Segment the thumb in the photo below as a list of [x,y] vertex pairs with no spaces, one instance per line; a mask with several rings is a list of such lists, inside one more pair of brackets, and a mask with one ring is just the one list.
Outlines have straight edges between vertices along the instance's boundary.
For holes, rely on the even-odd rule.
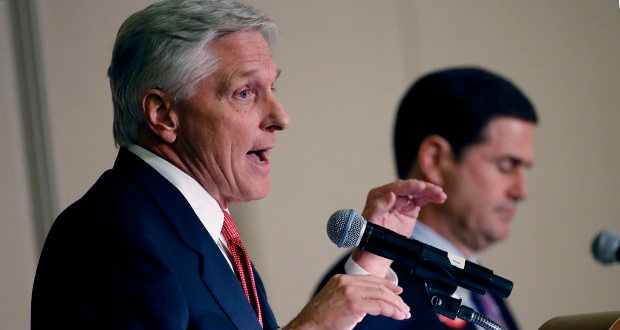
[[381,224],[381,220],[387,212],[389,212],[394,206],[396,202],[397,198],[395,194],[391,191],[386,194],[376,199],[371,203],[366,205],[362,215],[366,220],[374,223]]

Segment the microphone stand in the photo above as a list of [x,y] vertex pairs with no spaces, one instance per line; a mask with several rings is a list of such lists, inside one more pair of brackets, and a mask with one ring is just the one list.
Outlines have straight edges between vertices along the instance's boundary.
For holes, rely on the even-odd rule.
[[418,276],[423,281],[426,292],[429,297],[431,308],[433,311],[451,319],[458,317],[464,321],[473,323],[487,330],[507,330],[505,328],[484,315],[467,306],[461,305],[461,300],[451,297],[458,286],[458,280],[449,259],[444,255],[435,251],[430,247],[423,250],[416,267],[411,271],[412,275]]

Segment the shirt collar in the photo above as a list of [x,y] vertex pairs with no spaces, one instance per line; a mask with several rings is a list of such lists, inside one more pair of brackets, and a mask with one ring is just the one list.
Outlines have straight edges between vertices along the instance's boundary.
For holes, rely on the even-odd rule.
[[[425,224],[420,221],[417,221],[411,238],[415,239],[424,243],[435,247],[442,250],[460,257],[465,258],[463,253],[457,248],[452,243]],[[468,260],[473,262],[477,262],[477,259],[475,255],[468,259]]]
[[215,199],[193,178],[169,162],[149,151],[137,145],[129,145],[127,149],[143,160],[152,167],[177,188],[188,202],[215,242],[219,241],[219,238],[223,224],[224,218],[223,212]]

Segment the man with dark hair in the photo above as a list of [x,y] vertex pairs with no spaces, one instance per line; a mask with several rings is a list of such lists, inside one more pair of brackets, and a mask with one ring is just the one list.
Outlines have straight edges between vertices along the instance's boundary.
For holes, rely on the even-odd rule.
[[[534,139],[537,116],[531,103],[517,87],[501,76],[479,68],[466,67],[443,70],[428,74],[414,84],[403,99],[399,108],[394,131],[394,147],[399,179],[416,179],[430,182],[442,187],[449,197],[444,204],[429,204],[421,209],[417,223],[410,237],[476,263],[476,254],[509,235],[510,223],[519,201],[526,199],[529,193],[525,170],[532,165]],[[458,319],[452,321],[431,311],[428,297],[420,280],[410,274],[410,270],[392,263],[393,276],[404,290],[400,297],[411,307],[412,317],[406,321],[390,320],[380,316],[365,318],[355,329],[399,329],[409,326],[416,329],[476,328]],[[503,300],[489,294],[481,296],[459,288],[455,294],[467,306],[475,309],[511,330],[518,329]],[[335,266],[326,278],[336,273],[370,273],[383,276],[357,262],[361,251],[355,248],[351,257],[345,257]]]
[[[242,243],[228,208],[231,203],[248,202],[266,197],[270,190],[270,151],[275,147],[275,133],[288,127],[290,119],[274,95],[274,85],[280,72],[273,60],[270,48],[278,29],[267,16],[249,6],[229,0],[170,0],[156,3],[128,18],[119,29],[108,73],[114,108],[114,140],[120,148],[114,167],[105,173],[82,198],[67,208],[55,221],[46,240],[38,265],[32,294],[31,329],[278,329],[260,278]],[[337,275],[284,329],[350,329],[367,314],[404,319],[410,315],[408,307],[397,294],[403,291],[392,282],[375,276]],[[368,220],[393,228],[402,221],[405,228],[411,231],[421,206],[429,202],[443,202],[446,196],[438,186],[416,180],[405,180],[371,190],[364,215]]]

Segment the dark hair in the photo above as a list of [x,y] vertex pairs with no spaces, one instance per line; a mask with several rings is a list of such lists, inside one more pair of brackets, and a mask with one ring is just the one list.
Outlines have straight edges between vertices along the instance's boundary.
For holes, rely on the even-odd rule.
[[482,139],[481,134],[490,120],[496,117],[513,117],[537,124],[537,116],[532,105],[526,96],[513,84],[501,76],[479,68],[468,67],[437,71],[429,74],[414,83],[401,102],[397,116],[394,131],[394,148],[398,173],[401,179],[407,178],[416,160],[420,144],[427,136],[436,134],[446,139],[450,144],[457,160],[459,159],[465,147]]

